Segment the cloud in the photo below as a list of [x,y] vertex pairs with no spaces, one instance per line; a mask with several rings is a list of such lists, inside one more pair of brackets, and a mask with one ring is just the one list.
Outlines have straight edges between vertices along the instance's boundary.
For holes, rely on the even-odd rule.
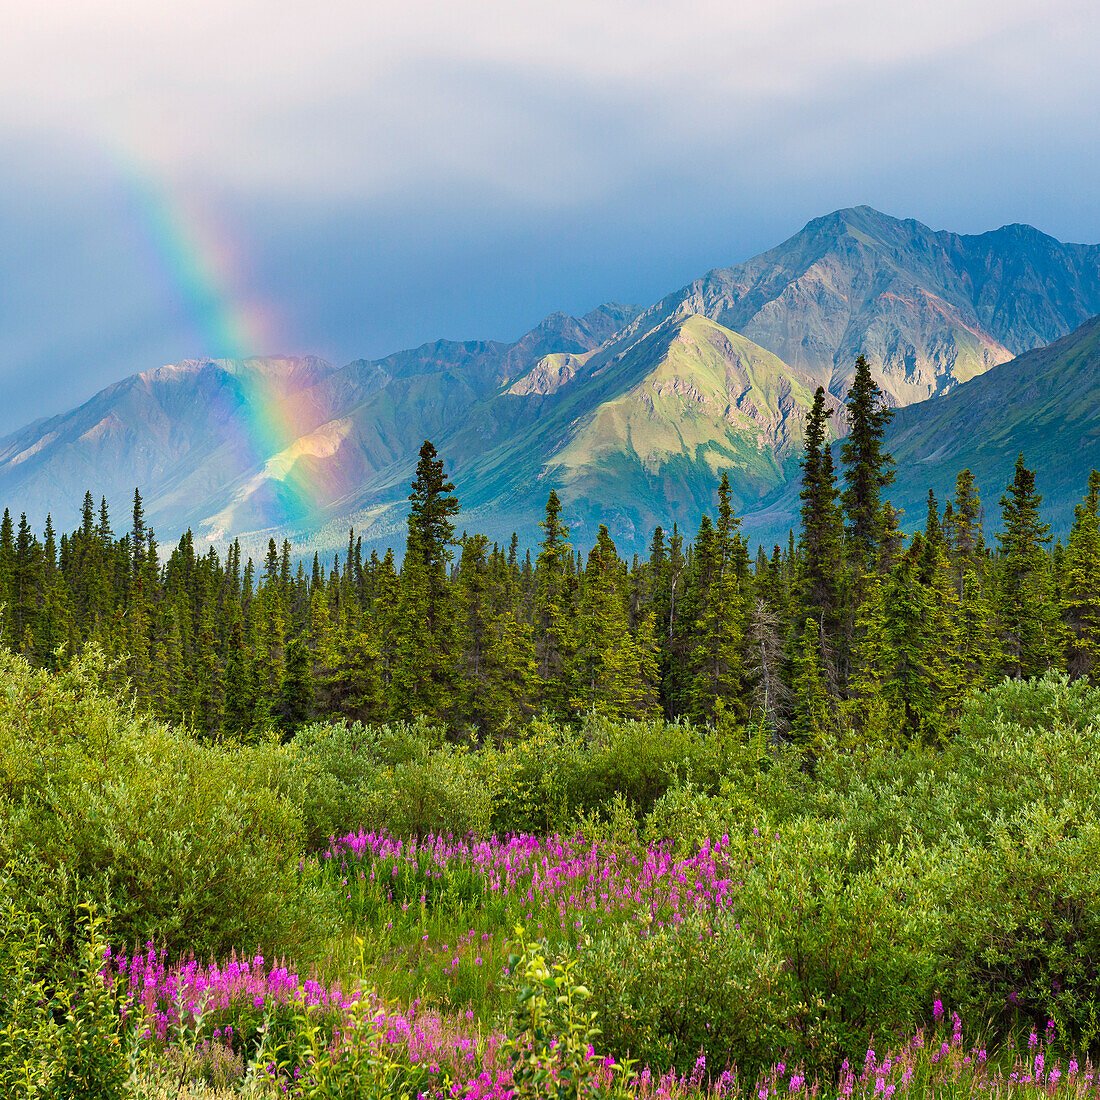
[[149,4],[141,0],[48,0],[9,13],[0,58],[0,126],[30,128],[103,148],[109,157],[136,158],[164,171],[248,193],[375,197],[465,185],[536,206],[567,205],[614,193],[625,175],[641,174],[671,159],[696,158],[713,168],[735,166],[749,153],[767,151],[784,165],[827,153],[830,139],[845,154],[903,88],[924,122],[920,136],[941,125],[956,135],[967,119],[1007,117],[1016,123],[1087,118],[1099,89],[1090,47],[1100,23],[1095,6],[1082,0],[1056,0],[1038,9],[1032,0],[936,0],[738,3],[698,0],[675,4],[645,0],[531,0],[395,3],[190,0],[187,4]]

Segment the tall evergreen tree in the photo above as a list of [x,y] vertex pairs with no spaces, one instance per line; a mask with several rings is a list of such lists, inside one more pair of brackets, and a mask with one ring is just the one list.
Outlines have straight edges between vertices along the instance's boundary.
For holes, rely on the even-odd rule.
[[967,571],[978,571],[980,560],[984,554],[983,513],[974,478],[969,468],[957,473],[955,499],[952,508],[950,525],[952,556],[955,566],[955,578],[961,596]]
[[314,696],[312,663],[308,649],[301,638],[293,638],[287,646],[285,666],[277,695],[271,709],[272,716],[285,739],[290,737],[298,728],[312,717]]
[[806,617],[792,663],[790,714],[790,739],[801,748],[812,753],[820,752],[831,727],[831,702],[825,685],[824,664],[819,623],[810,617]]
[[455,651],[454,601],[447,571],[455,532],[451,519],[460,510],[453,486],[444,476],[444,465],[430,441],[424,441],[412,485],[405,558],[402,566],[398,615],[401,626],[396,649],[394,676],[396,711],[402,716],[447,716],[453,704],[455,691],[453,658]]
[[643,717],[654,715],[658,703],[655,644],[651,627],[640,649],[629,630],[626,597],[626,571],[605,525],[600,525],[596,543],[589,555],[579,604],[573,676],[574,693],[571,699],[572,708],[582,712],[593,711],[610,716]]
[[251,653],[246,646],[244,634],[240,623],[235,623],[230,634],[225,678],[224,729],[232,736],[245,740],[249,739],[261,716],[259,696]]
[[996,608],[1001,626],[1003,656],[1002,667],[1005,674],[1017,679],[1039,675],[1061,663],[1062,637],[1061,622],[1055,602],[1051,575],[1043,547],[1050,542],[1049,525],[1040,522],[1039,509],[1042,497],[1035,489],[1035,473],[1025,467],[1022,452],[1017,459],[1013,481],[1001,498],[1002,528],[997,536],[1002,556]]
[[849,433],[842,447],[845,487],[841,499],[847,521],[847,551],[852,562],[858,586],[861,574],[877,567],[885,526],[881,493],[894,479],[892,457],[882,449],[886,429],[894,412],[886,405],[883,394],[873,379],[866,359],[862,354],[857,357],[855,376],[846,400]]
[[569,567],[572,561],[572,547],[568,540],[569,529],[561,522],[561,506],[556,492],[552,490],[548,497],[544,519],[541,524],[543,536],[534,570],[534,612],[535,646],[542,700],[553,710],[564,714],[568,709],[567,668],[573,646],[573,595],[576,585],[569,577]]
[[1088,491],[1083,503],[1076,508],[1074,523],[1065,553],[1061,602],[1068,630],[1067,669],[1075,676],[1090,676],[1095,681],[1100,680],[1100,471],[1092,470],[1088,480]]
[[842,530],[827,423],[834,410],[826,407],[824,388],[818,387],[807,421],[801,470],[801,572],[799,580],[800,618],[811,615],[817,618],[827,633],[835,636],[839,623],[838,614],[841,595]]

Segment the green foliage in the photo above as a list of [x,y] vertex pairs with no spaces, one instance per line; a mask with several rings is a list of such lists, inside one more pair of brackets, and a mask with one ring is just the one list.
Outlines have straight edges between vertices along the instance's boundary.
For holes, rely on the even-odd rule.
[[467,749],[443,742],[441,730],[422,720],[415,723],[398,722],[369,727],[358,723],[315,724],[301,729],[290,746],[291,759],[280,761],[272,782],[301,809],[309,847],[319,847],[330,836],[362,828],[384,828],[398,835],[487,833],[493,804],[480,766]]
[[444,746],[434,753],[425,752],[390,769],[379,786],[380,823],[398,835],[424,836],[428,834],[487,834],[492,810],[491,794],[469,763],[466,752],[451,746]]
[[1089,477],[1088,492],[1083,503],[1077,507],[1074,524],[1066,550],[1064,574],[1062,581],[1062,604],[1068,627],[1068,666],[1075,675],[1090,675],[1094,681],[1100,680],[1100,471],[1093,470]]
[[378,737],[374,729],[355,722],[342,721],[330,724],[315,723],[299,730],[290,745],[290,758],[280,762],[280,775],[285,775],[285,782],[279,783],[286,795],[297,803],[301,810],[307,846],[312,849],[321,846],[329,837],[360,827],[368,818],[372,805],[371,793],[383,764],[376,754]]
[[893,481],[893,459],[882,447],[886,428],[895,413],[874,381],[866,358],[861,353],[856,359],[854,379],[846,399],[849,432],[841,448],[846,487],[841,496],[847,524],[848,550],[854,564],[857,583],[863,573],[875,569],[885,530],[885,514],[881,502],[881,491]]
[[1001,499],[1003,522],[998,538],[1005,559],[997,594],[997,611],[1001,626],[1004,655],[1001,665],[1004,673],[1018,679],[1039,675],[1060,663],[1064,632],[1054,595],[1050,567],[1042,547],[1049,542],[1049,525],[1039,522],[1040,495],[1036,492],[1034,472],[1025,467],[1022,453],[1017,460],[1014,479]]
[[[570,958],[547,964],[543,945],[525,943],[522,929],[516,929],[521,953],[510,956],[508,964],[516,986],[516,1002],[501,1053],[511,1061],[514,1095],[525,1100],[548,1098],[555,1100],[596,1096],[612,1100],[623,1100],[633,1094],[630,1085],[633,1075],[630,1062],[603,1065],[594,1052],[593,1042],[601,1035],[597,1013],[587,1007],[592,994],[576,980],[576,959]],[[605,1081],[610,1070],[611,1081]]]
[[101,923],[90,911],[75,982],[65,985],[58,993],[55,1011],[61,1018],[57,1025],[49,1094],[57,1100],[121,1100],[129,1094],[130,1073],[124,1030],[114,995],[107,987],[101,972],[106,944],[101,937]]
[[129,1095],[131,1073],[128,1036],[114,996],[101,974],[106,944],[102,937],[102,922],[88,906],[81,914],[79,947],[75,967],[50,983],[43,976],[55,965],[49,942],[35,918],[17,906],[13,896],[14,880],[6,871],[0,879],[4,889],[0,897],[0,1093],[8,1100],[120,1100]]
[[135,716],[103,690],[99,682],[108,666],[94,650],[55,676],[31,668],[25,660],[0,649],[0,857],[24,856],[13,880],[23,899],[64,944],[72,942],[77,922],[76,903],[81,896],[94,897],[111,917],[111,932],[118,942],[163,941],[173,949],[205,953],[286,942],[300,914],[295,911],[295,872],[301,853],[301,825],[297,810],[254,774],[249,750],[204,745],[178,731]]
[[39,923],[17,904],[12,877],[5,871],[0,874],[0,1094],[13,1100],[32,1100],[40,1094],[40,1087],[45,1071],[43,1060],[48,1054],[52,1042],[51,1021],[47,1008],[48,996],[43,976],[49,964],[49,944]]
[[410,1064],[382,1040],[388,1027],[385,1006],[365,995],[353,999],[340,1026],[339,1040],[334,1039],[332,1022],[320,1018],[320,1013],[305,1007],[296,1008],[287,1038],[276,1049],[268,1078],[277,1088],[285,1077],[296,1080],[296,1095],[306,1100],[358,1100],[365,1097],[392,1100],[411,1100],[424,1094],[434,1075],[425,1064]]

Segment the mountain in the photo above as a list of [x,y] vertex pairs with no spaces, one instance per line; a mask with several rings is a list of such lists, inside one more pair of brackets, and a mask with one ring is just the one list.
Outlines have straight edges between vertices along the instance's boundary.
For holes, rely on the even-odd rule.
[[[463,486],[478,529],[503,538],[499,516],[521,513],[532,530],[552,487],[566,503],[569,521],[580,543],[593,536],[600,521],[608,524],[623,545],[644,545],[657,522],[667,526],[676,521],[691,530],[712,500],[722,470],[730,470],[739,511],[754,506],[785,482],[797,466],[806,414],[814,396],[810,378],[743,336],[699,315],[669,317],[616,358],[598,351],[578,362],[576,373],[552,392],[542,394],[527,375],[483,410],[452,443],[456,477]],[[534,373],[541,382],[546,364],[541,362]]]
[[1036,487],[1043,497],[1042,515],[1063,535],[1072,521],[1074,507],[1084,497],[1089,470],[1100,467],[1100,317],[1094,317],[1069,335],[1045,347],[1027,353],[944,396],[897,413],[885,441],[898,463],[897,483],[889,489],[891,499],[906,509],[908,526],[923,523],[926,491],[932,487],[941,505],[953,497],[956,472],[969,467],[975,477],[985,510],[986,536],[989,542],[1000,521],[998,500],[1012,479],[1017,455],[1022,452],[1028,466],[1036,470]]
[[548,491],[557,488],[581,546],[606,522],[623,550],[643,550],[655,523],[679,522],[688,534],[713,502],[720,472],[727,469],[748,532],[766,534],[791,520],[781,494],[797,468],[805,415],[817,385],[825,386],[838,409],[857,354],[864,351],[891,401],[901,407],[940,396],[1031,349],[1060,338],[1100,310],[1100,246],[1065,245],[1024,225],[962,237],[858,207],[816,219],[783,244],[736,267],[715,270],[646,309],[609,303],[580,318],[554,313],[515,342],[445,341],[339,367],[314,359],[193,360],[143,373],[109,387],[73,412],[35,423],[0,441],[0,502],[40,522],[49,508],[59,528],[72,526],[85,488],[107,495],[117,514],[140,485],[149,519],[164,539],[190,526],[201,540],[220,541],[238,534],[250,548],[285,532],[302,552],[340,547],[351,524],[373,543],[400,543],[410,480],[420,443],[431,437],[445,459],[463,506],[462,523],[503,540],[515,529],[533,543]]
[[1063,244],[1029,226],[1013,225],[974,237],[933,230],[914,220],[896,220],[864,206],[817,218],[788,241],[743,264],[711,272],[656,305],[634,323],[644,327],[663,315],[687,312],[703,314],[749,337],[842,399],[852,378],[854,359],[862,351],[871,363],[878,382],[895,405],[907,405],[943,392],[1027,350],[1050,343],[1100,311],[1100,246]]
[[106,388],[74,411],[34,423],[0,441],[0,501],[17,511],[26,511],[40,522],[48,510],[61,530],[74,524],[85,487],[107,497],[117,514],[140,486],[149,522],[160,532],[174,536],[189,526],[209,541],[285,528],[300,535],[308,532],[323,509],[417,450],[425,437],[443,437],[463,420],[471,407],[550,353],[584,354],[637,315],[640,308],[611,303],[579,318],[554,313],[514,343],[439,341],[375,361],[358,360],[339,368],[315,357],[189,360],[138,374]]

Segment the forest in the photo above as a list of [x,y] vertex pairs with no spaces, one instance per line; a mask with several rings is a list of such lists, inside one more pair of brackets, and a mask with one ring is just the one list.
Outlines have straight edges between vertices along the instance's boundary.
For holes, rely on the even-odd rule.
[[405,554],[366,555],[353,532],[342,557],[307,568],[273,540],[258,567],[237,546],[198,553],[190,533],[163,555],[135,494],[128,532],[116,536],[107,506],[86,495],[82,525],[61,535],[4,517],[0,547],[0,1094],[14,1099],[151,1097],[703,1097],[1100,1096],[1095,1063],[1100,1051],[1100,472],[1091,474],[1066,544],[1051,544],[1035,479],[1021,455],[991,525],[964,469],[953,501],[929,500],[923,529],[909,534],[888,499],[893,463],[881,445],[891,412],[860,358],[835,468],[824,392],[816,392],[801,462],[801,525],[783,548],[749,550],[724,477],[693,541],[657,528],[646,560],[622,561],[604,527],[585,558],[573,546],[555,493],[531,552],[459,531],[459,502],[432,445],[425,441],[412,485]]
[[393,552],[365,554],[353,531],[344,556],[308,568],[272,539],[263,562],[242,561],[240,545],[199,553],[190,532],[165,556],[145,523],[137,490],[127,532],[115,535],[107,504],[86,493],[81,527],[58,538],[48,518],[41,538],[6,511],[0,529],[0,638],[39,667],[53,668],[93,642],[112,659],[143,710],[211,737],[257,738],[323,718],[371,722],[426,718],[477,742],[519,729],[536,713],[568,721],[579,714],[763,724],[771,735],[812,750],[827,736],[933,744],[951,735],[966,692],[1006,677],[1029,678],[1054,668],[1089,677],[1100,663],[1100,473],[1089,478],[1066,545],[1051,545],[1034,477],[1020,455],[992,537],[968,470],[959,471],[955,498],[941,506],[930,493],[923,530],[907,537],[887,498],[893,462],[880,446],[890,413],[862,358],[846,406],[848,428],[837,475],[822,391],[809,416],[801,479],[801,529],[782,547],[751,552],[731,508],[728,479],[720,479],[715,516],[703,515],[693,543],[657,527],[646,560],[622,561],[604,526],[586,556],[571,544],[556,492],[550,494],[538,545],[521,556],[517,534],[506,548],[457,529],[459,502],[431,443],[424,443],[412,488],[407,539],[399,568]]

